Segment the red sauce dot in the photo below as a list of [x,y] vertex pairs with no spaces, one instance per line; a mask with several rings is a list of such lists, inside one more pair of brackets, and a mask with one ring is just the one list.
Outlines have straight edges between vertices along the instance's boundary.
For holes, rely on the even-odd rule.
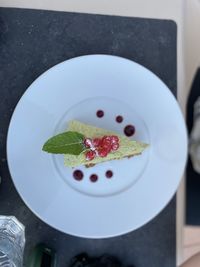
[[105,174],[107,178],[111,178],[113,176],[113,172],[110,170],[106,171],[106,174]]
[[98,118],[102,118],[104,115],[104,111],[102,110],[98,110],[96,113],[96,114]]
[[132,125],[127,125],[124,129],[124,131],[125,135],[129,137],[133,135],[134,135],[135,131],[135,127]]
[[74,179],[78,181],[82,180],[84,176],[82,171],[80,170],[75,170],[73,173],[73,175]]
[[90,177],[91,182],[96,182],[98,180],[98,176],[96,174],[92,174]]
[[121,123],[123,121],[123,117],[120,115],[119,114],[116,118],[116,122]]

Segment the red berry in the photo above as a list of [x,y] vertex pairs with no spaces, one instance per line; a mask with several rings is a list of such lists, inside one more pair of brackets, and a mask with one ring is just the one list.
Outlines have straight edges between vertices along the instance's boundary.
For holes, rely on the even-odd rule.
[[104,143],[109,143],[107,142],[111,143],[111,136],[104,136],[102,139],[103,144]]
[[119,144],[118,143],[114,143],[113,145],[112,143],[112,150],[115,151],[119,148]]
[[101,143],[101,139],[99,138],[94,138],[92,141],[92,142],[95,147],[99,147]]
[[114,143],[119,143],[119,139],[118,136],[113,136],[115,135],[111,136],[111,141],[114,145]]
[[98,155],[101,157],[106,157],[108,153],[109,152],[105,149],[103,148],[99,148],[101,149],[98,149]]
[[93,160],[95,158],[96,154],[95,152],[90,150],[91,151],[87,151],[85,155],[86,156],[86,160]]
[[108,150],[112,149],[111,148],[112,142],[111,143],[111,138],[107,136],[105,137],[103,137],[102,140],[101,145],[102,147],[107,149]]
[[110,152],[112,148],[112,144],[110,143],[107,143],[103,144],[102,148],[107,151],[108,154]]
[[92,143],[92,140],[89,138],[85,138],[84,140],[84,144],[86,148],[90,148]]

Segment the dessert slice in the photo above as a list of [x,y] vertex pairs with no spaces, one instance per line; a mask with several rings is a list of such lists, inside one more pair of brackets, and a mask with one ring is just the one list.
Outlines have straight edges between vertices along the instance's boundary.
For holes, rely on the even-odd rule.
[[99,163],[111,160],[121,159],[125,157],[130,157],[141,154],[148,145],[147,144],[131,140],[128,138],[111,131],[89,125],[76,120],[74,120],[69,122],[67,132],[58,135],[48,140],[43,146],[43,150],[50,153],[55,153],[64,154],[64,162],[65,166],[72,167],[80,166],[81,165],[92,166]]
[[94,140],[98,138],[101,139],[106,136],[117,136],[119,141],[118,143],[119,147],[115,150],[112,151],[105,156],[106,157],[100,156],[96,156],[92,159],[91,160],[86,157],[84,152],[77,156],[66,154],[64,156],[64,164],[67,166],[74,167],[80,165],[91,165],[99,163],[110,160],[121,159],[125,157],[131,157],[135,155],[141,154],[142,152],[148,145],[140,142],[133,141],[126,137],[104,129],[85,124],[75,120],[72,121],[70,121],[68,129],[69,131],[73,131],[78,132],[82,134],[87,138],[93,139]]

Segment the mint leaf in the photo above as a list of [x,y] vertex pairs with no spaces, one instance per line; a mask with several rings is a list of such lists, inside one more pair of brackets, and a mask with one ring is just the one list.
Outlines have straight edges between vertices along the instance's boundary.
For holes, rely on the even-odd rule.
[[84,137],[85,136],[77,132],[69,131],[57,135],[49,139],[43,146],[42,150],[48,152],[48,153],[61,154],[66,154],[79,155],[85,148],[83,144]]

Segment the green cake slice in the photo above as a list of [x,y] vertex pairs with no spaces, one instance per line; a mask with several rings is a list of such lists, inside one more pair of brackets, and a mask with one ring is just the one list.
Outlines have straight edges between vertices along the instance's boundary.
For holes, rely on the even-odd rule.
[[69,122],[68,126],[67,131],[77,132],[83,135],[88,138],[100,138],[106,135],[108,136],[113,135],[118,136],[119,140],[119,147],[117,150],[110,153],[105,157],[100,157],[98,156],[93,159],[89,161],[87,160],[85,156],[85,152],[83,152],[78,155],[64,154],[64,165],[70,167],[74,167],[82,165],[90,166],[107,161],[114,160],[119,160],[125,157],[130,157],[141,154],[148,145],[147,144],[131,140],[128,138],[122,135],[117,134],[117,133],[100,128],[95,127],[81,122],[76,120],[73,120]]

